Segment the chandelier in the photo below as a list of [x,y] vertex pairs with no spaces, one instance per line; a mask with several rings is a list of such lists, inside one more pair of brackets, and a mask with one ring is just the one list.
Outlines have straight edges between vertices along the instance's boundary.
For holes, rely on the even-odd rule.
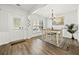
[[52,13],[50,19],[53,20],[57,17],[54,16],[53,8],[51,11]]

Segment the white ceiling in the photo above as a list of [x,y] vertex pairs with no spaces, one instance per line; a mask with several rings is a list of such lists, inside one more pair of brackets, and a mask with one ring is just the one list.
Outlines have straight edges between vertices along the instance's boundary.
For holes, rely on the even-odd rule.
[[[51,15],[51,9],[55,10],[54,11],[54,14],[60,14],[68,12],[74,10],[76,10],[79,5],[77,4],[47,4],[49,5],[45,4],[20,4],[20,6],[18,6],[15,4],[8,4],[9,6],[15,7],[24,11],[28,13],[29,14],[34,13],[48,17]],[[6,5],[7,5],[7,4],[6,4]]]
[[78,10],[77,9],[79,6],[78,4],[48,4],[48,5],[35,11],[34,13],[47,17],[51,16],[52,11],[50,10],[53,9],[55,15],[57,15],[69,12],[74,10]]
[[29,14],[33,12],[39,8],[45,6],[47,4],[20,4],[20,6],[18,6],[15,4],[11,4],[11,6],[16,7],[28,13]]

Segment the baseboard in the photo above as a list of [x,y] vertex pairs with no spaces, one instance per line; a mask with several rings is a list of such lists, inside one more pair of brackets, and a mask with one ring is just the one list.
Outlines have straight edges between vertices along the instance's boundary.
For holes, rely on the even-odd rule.
[[26,41],[23,39],[19,40],[17,40],[9,43],[9,44],[13,45],[24,42]]
[[5,44],[0,45],[0,48],[2,46],[6,46],[7,45],[8,46],[17,44],[23,42],[24,42],[28,39],[18,39],[20,40],[16,40]]

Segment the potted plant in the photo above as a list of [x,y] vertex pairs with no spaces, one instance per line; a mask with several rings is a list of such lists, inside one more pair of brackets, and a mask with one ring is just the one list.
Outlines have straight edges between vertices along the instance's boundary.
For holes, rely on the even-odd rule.
[[71,25],[66,25],[67,29],[68,32],[72,34],[72,38],[70,38],[74,40],[75,39],[73,35],[78,29],[78,26],[75,24],[69,24]]

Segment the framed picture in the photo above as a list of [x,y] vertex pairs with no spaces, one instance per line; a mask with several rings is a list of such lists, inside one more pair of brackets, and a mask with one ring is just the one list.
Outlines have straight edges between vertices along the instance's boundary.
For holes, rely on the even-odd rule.
[[20,29],[21,25],[21,19],[17,17],[14,17],[13,20],[14,29]]
[[56,25],[64,25],[64,17],[62,16],[58,17],[57,17],[53,20],[53,24]]

